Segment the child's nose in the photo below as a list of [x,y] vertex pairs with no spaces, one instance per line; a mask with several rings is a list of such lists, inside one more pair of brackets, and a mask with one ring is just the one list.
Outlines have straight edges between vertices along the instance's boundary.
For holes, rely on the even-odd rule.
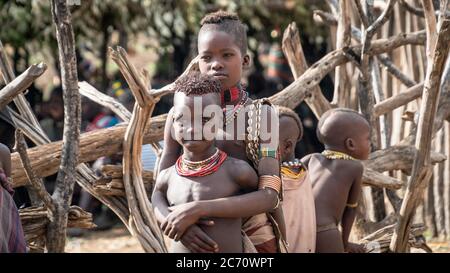
[[197,135],[201,133],[203,131],[199,128],[200,129],[195,129],[195,126],[192,126],[186,129],[186,133],[191,136]]
[[224,67],[222,63],[220,61],[216,60],[214,61],[213,62],[211,68],[214,70],[219,70],[223,68]]

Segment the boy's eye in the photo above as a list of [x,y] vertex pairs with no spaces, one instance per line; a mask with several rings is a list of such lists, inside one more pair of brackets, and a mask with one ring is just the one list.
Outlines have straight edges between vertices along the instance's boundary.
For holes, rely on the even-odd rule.
[[231,57],[235,54],[231,53],[226,53],[225,52],[224,57],[229,58],[227,57]]
[[208,56],[205,55],[200,58],[205,61],[209,61],[211,58],[212,57]]

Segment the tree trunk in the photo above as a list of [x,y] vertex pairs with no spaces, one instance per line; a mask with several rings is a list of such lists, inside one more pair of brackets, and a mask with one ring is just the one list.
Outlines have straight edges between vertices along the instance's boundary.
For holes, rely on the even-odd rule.
[[56,187],[52,197],[55,207],[53,218],[48,227],[47,238],[47,248],[49,252],[63,252],[65,247],[66,234],[69,206],[71,202],[75,180],[75,176],[79,150],[79,140],[81,117],[81,112],[80,95],[78,91],[78,86],[77,63],[75,52],[74,36],[71,21],[71,16],[70,11],[65,0],[51,0],[52,16],[56,29],[56,35],[58,43],[59,55],[61,70],[64,106],[64,122],[63,147],[60,166],[56,182]]

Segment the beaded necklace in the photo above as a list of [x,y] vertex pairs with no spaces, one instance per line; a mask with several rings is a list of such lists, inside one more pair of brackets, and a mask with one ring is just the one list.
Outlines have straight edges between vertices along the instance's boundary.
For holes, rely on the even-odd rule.
[[356,159],[349,155],[345,153],[329,150],[324,150],[322,153],[322,155],[326,157],[328,159],[335,159],[352,160],[356,160]]
[[222,92],[222,105],[225,106],[227,102],[233,102],[239,99],[239,102],[235,105],[234,105],[233,109],[227,111],[227,109],[223,107],[224,117],[224,126],[225,126],[231,123],[238,115],[247,102],[249,98],[248,94],[243,88],[240,84],[236,86]]
[[216,148],[216,152],[210,157],[204,160],[200,161],[190,161],[181,156],[176,160],[175,168],[178,174],[182,176],[191,177],[199,177],[206,176],[215,172],[216,172],[226,159],[227,157],[226,153]]
[[[286,161],[282,162],[281,170],[281,174],[289,178],[293,179],[297,179],[301,177],[305,174],[305,170],[302,164],[299,159],[295,159],[294,161]],[[293,169],[298,169],[298,171],[294,171]]]
[[238,115],[239,113],[244,107],[248,100],[248,93],[244,91],[242,91],[241,98],[239,102],[234,106],[232,110],[227,111],[226,108],[223,109],[225,113],[225,119],[224,124],[225,126],[232,122]]

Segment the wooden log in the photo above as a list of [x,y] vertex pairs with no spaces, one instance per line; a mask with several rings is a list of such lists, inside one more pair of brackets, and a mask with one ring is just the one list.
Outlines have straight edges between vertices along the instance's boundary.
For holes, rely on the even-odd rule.
[[84,81],[78,84],[79,88],[80,94],[109,109],[111,110],[119,117],[124,121],[128,121],[131,117],[131,113],[119,102],[115,99],[99,91],[95,87]]
[[[301,44],[299,32],[297,27],[294,22],[288,26],[283,35],[282,49],[287,59],[295,79],[299,77],[306,71],[308,67],[303,51]],[[305,98],[306,102],[313,112],[318,119],[321,115],[328,110],[331,109],[331,106],[327,99],[324,97],[320,87],[317,85],[312,89],[311,96]]]
[[[108,156],[116,154],[121,150],[123,138],[126,130],[126,124],[120,124],[113,127],[80,134],[80,151],[78,160],[78,164],[84,162],[88,162],[96,159],[102,156]],[[34,147],[27,150],[29,156],[32,169],[35,170],[36,175],[40,177],[45,177],[57,172],[59,163],[61,158],[61,147],[62,141],[51,143]],[[144,144],[161,140],[163,137],[164,126],[167,115],[161,115],[151,119],[151,122],[148,123],[145,131]],[[13,187],[23,186],[28,183],[28,179],[24,170],[21,165],[18,153],[12,153],[12,162],[13,166],[18,166],[12,169]]]
[[[15,103],[20,113],[20,115],[7,106],[6,109],[11,115],[12,120],[17,128],[23,130],[24,134],[37,145],[42,145],[50,142],[50,140],[43,130],[33,113],[30,106],[26,100],[23,94],[19,94],[14,100]],[[83,163],[77,166],[77,174],[76,172],[77,181],[82,188],[94,196],[113,211],[128,228],[129,208],[128,210],[126,199],[114,196],[104,196],[97,193],[93,186],[93,182],[98,179],[93,171]],[[0,40],[0,66],[5,82],[10,82],[14,77],[12,68],[9,64],[5,51]],[[163,94],[164,90],[160,93]]]
[[390,112],[397,108],[402,106],[418,98],[422,95],[423,87],[423,83],[420,83],[397,95],[389,98],[375,105],[373,111],[375,116],[379,116]]
[[389,57],[381,55],[377,56],[378,60],[383,64],[389,73],[395,77],[407,87],[411,87],[417,84],[414,80],[411,79],[405,74],[397,67],[395,65]]
[[[13,100],[19,112],[24,118],[26,120],[37,127],[36,129],[43,133],[44,133],[42,129],[39,125],[39,123],[23,93],[19,93]],[[13,81],[15,77],[12,67],[9,62],[7,56],[6,52],[1,41],[0,42],[0,67],[1,73],[5,83],[9,83]],[[23,92],[26,93],[27,91]]]
[[123,144],[123,182],[130,212],[130,231],[138,240],[143,248],[147,252],[167,252],[162,232],[157,222],[142,179],[142,166],[141,157],[144,134],[146,125],[152,113],[158,98],[146,93],[147,89],[142,78],[136,72],[135,68],[129,61],[126,52],[119,46],[116,52],[110,48],[110,53],[112,58],[119,67],[122,74],[125,78],[137,102],[134,107],[133,113],[125,134]]
[[15,98],[18,94],[23,92],[25,90],[32,84],[34,80],[40,76],[46,71],[47,67],[43,62],[38,64],[33,64],[25,71],[20,75],[10,82],[4,87],[0,91],[0,109],[1,109]]
[[[19,213],[26,241],[29,246],[42,248],[42,244],[38,243],[42,240],[45,240],[45,236],[47,231],[48,225],[52,216],[49,212],[46,207],[28,207],[20,210],[19,209]],[[93,223],[92,214],[83,210],[79,207],[75,206],[70,206],[68,214],[68,221],[67,226],[72,228],[76,228],[91,229],[97,226]]]
[[434,182],[432,178],[429,183],[429,188],[427,189],[426,196],[426,202],[424,202],[425,220],[426,223],[430,231],[430,235],[433,239],[434,238],[438,236],[436,221],[436,217],[434,207],[434,191],[432,190]]
[[450,122],[450,58],[448,58],[446,66],[444,72],[443,80],[440,87],[441,91],[441,96],[440,94],[438,109],[436,114],[436,118],[433,127],[433,131],[436,132],[443,127],[443,122],[446,120]]
[[[447,236],[447,238],[450,238],[450,160],[446,160],[444,170],[444,197],[443,195],[444,201],[444,205],[445,225],[445,229]],[[446,155],[450,158],[450,124],[448,121],[445,125],[445,130],[444,139],[445,143],[444,147]]]
[[28,179],[34,191],[39,198],[48,209],[53,212],[55,210],[55,206],[52,199],[50,195],[46,190],[42,179],[38,178],[33,170],[32,170],[30,161],[27,153],[25,140],[19,128],[16,132],[16,150],[20,157],[22,165],[24,169]]
[[[333,70],[336,66],[341,65],[349,61],[345,54],[350,53],[359,56],[361,51],[361,45],[351,47],[347,50],[338,49],[329,53],[306,70],[301,76],[288,86],[281,91],[269,98],[272,103],[288,107],[292,109],[299,105],[305,98],[305,97],[310,95],[312,88],[319,84],[322,78]],[[403,33],[387,39],[381,39],[373,41],[367,52],[371,56],[391,51],[400,46],[408,44],[413,44],[420,45],[424,43],[426,37],[423,31],[412,33]]]
[[[103,165],[101,171],[104,179],[105,178],[111,178],[109,182],[116,178],[121,179],[122,179],[123,175],[123,166],[121,165]],[[144,182],[153,180],[153,171],[142,170],[142,176],[144,180]]]
[[[385,227],[371,234],[359,241],[359,243],[364,245],[367,253],[384,253],[389,252],[389,247],[390,239],[392,236],[395,224]],[[427,229],[423,224],[416,224],[412,226],[410,233],[408,237],[408,246],[416,248],[423,248],[425,243],[422,233]]]
[[55,208],[53,212],[53,221],[50,222],[47,233],[47,248],[49,252],[63,252],[65,246],[67,221],[69,210],[69,206],[72,200],[73,189],[75,184],[75,172],[77,164],[79,151],[79,140],[81,120],[81,102],[78,87],[77,60],[76,60],[74,36],[71,20],[71,14],[66,0],[51,0],[53,22],[56,28],[56,36],[58,44],[59,60],[63,93],[64,109],[64,128],[62,144],[62,154],[54,191],[52,197]]
[[385,175],[375,171],[365,167],[363,175],[362,182],[364,186],[371,186],[380,188],[384,188],[396,190],[401,188],[405,183],[392,177]]
[[[336,42],[336,49],[347,48],[350,46],[351,40],[351,26],[350,11],[351,13],[350,1],[340,0],[339,3],[339,13],[337,25]],[[334,86],[334,93],[333,97],[332,104],[342,107],[348,107],[349,92],[347,74],[346,68],[345,64],[336,67],[335,71]]]
[[[406,75],[397,67],[395,65],[389,57],[382,55],[378,55],[377,57],[380,62],[384,65],[388,72],[402,82],[405,86],[411,87],[417,84],[414,80],[411,79]],[[331,25],[337,25],[337,20],[333,15],[319,10],[315,10],[314,13],[327,23]],[[354,39],[359,42],[361,41],[361,30],[353,26],[351,32]]]
[[[435,213],[435,219],[437,231],[442,240],[446,235],[445,227],[444,206],[444,179],[444,166],[445,162],[440,164],[436,164],[433,169],[433,187],[428,189],[433,191],[434,198],[434,202],[433,206]],[[441,153],[445,153],[444,146],[444,130],[440,129],[438,132],[434,140],[435,144],[434,146],[436,151]]]
[[[391,146],[391,147],[371,153],[368,160],[364,161],[366,167],[376,171],[381,172],[396,170],[408,170],[412,168],[413,162],[417,152],[417,149],[413,146]],[[443,162],[446,160],[446,155],[435,152],[431,152],[431,163],[433,164]]]
[[421,0],[428,16],[426,16],[427,30],[427,50],[434,50],[428,52],[428,61],[427,74],[424,85],[424,89],[421,108],[416,141],[416,146],[419,151],[414,161],[411,178],[407,188],[400,212],[400,218],[390,245],[390,249],[395,252],[402,252],[406,251],[407,245],[407,238],[405,234],[409,234],[408,231],[417,205],[422,198],[422,194],[428,183],[431,175],[431,162],[430,158],[431,142],[433,134],[433,124],[437,110],[440,88],[440,82],[449,49],[448,45],[450,40],[450,20],[444,20],[441,26],[437,40],[434,45],[436,33],[434,13],[432,9],[431,1]]

